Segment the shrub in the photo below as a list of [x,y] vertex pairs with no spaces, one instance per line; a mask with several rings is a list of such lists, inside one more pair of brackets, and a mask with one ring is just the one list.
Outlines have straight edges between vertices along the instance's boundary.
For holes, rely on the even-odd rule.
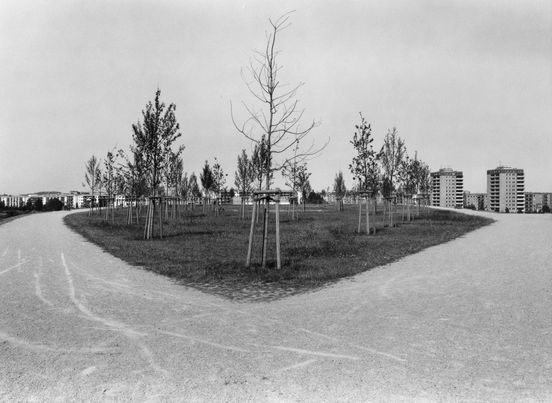
[[55,198],[47,201],[43,209],[46,211],[59,211],[63,209],[63,204],[59,199]]

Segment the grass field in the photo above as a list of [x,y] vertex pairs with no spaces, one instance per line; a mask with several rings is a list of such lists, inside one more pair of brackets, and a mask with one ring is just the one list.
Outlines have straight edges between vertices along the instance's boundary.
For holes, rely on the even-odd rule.
[[245,268],[250,219],[240,220],[238,206],[226,206],[221,216],[215,217],[212,212],[202,213],[197,207],[195,211],[181,211],[178,220],[164,222],[164,239],[143,240],[144,209],[139,225],[126,225],[126,210],[115,211],[115,222],[105,221],[98,212],[90,216],[85,212],[65,216],[66,224],[110,253],[132,264],[175,279],[186,285],[235,299],[258,299],[275,298],[323,286],[336,280],[386,264],[431,246],[446,242],[489,223],[491,219],[448,211],[429,209],[424,211],[411,223],[401,223],[399,214],[397,227],[383,227],[381,215],[377,217],[378,229],[375,235],[357,234],[358,206],[348,205],[343,212],[336,212],[334,205],[307,206],[307,211],[299,213],[299,219],[292,222],[285,206],[281,214],[281,231],[282,269],[277,271],[275,264],[274,213],[270,218],[268,257],[269,265],[265,270],[260,267],[262,218],[256,227],[253,266],[249,269]]

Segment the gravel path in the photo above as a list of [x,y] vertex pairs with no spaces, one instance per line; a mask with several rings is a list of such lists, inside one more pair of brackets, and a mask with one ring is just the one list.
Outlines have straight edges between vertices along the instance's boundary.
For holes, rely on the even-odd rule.
[[552,215],[492,215],[498,222],[466,236],[314,292],[265,303],[236,303],[180,286],[160,276],[132,267],[105,253],[62,225],[63,212],[31,215],[0,226],[0,401],[146,400],[151,401],[426,401],[552,401]]

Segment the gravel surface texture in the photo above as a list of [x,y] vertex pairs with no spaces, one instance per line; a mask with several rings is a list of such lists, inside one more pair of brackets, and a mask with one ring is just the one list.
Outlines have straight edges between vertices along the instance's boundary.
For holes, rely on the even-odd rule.
[[62,225],[62,212],[30,215],[0,226],[0,401],[303,401],[552,401],[552,215],[491,215],[497,222],[465,236],[316,291],[268,302],[233,302],[179,285],[165,278],[129,265],[102,251]]

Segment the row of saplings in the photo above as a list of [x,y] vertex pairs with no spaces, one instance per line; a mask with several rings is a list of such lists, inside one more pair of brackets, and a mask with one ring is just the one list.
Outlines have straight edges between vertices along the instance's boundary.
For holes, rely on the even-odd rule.
[[[175,220],[184,213],[192,212],[196,209],[201,209],[203,214],[210,212],[216,216],[221,214],[223,202],[221,198],[205,198],[185,199],[177,197],[158,196],[146,198],[126,198],[127,224],[140,224],[141,211],[145,206],[146,212],[144,224],[144,240],[154,238],[154,228],[158,226],[157,233],[158,237],[163,239],[163,221]],[[255,225],[260,222],[261,213],[263,227],[261,244],[261,267],[265,268],[267,264],[267,250],[269,219],[271,204],[275,207],[275,217],[276,267],[281,269],[280,228],[280,201],[284,197],[289,200],[288,213],[294,221],[297,217],[296,213],[297,197],[292,191],[273,190],[255,191],[252,198],[253,203],[246,261],[246,267],[250,268],[254,242]],[[357,193],[355,199],[358,209],[358,218],[357,233],[375,234],[378,226],[385,227],[394,227],[399,222],[409,222],[420,215],[420,208],[428,206],[426,202],[414,203],[411,198],[382,200],[380,209],[377,200],[364,193]],[[107,199],[103,212],[105,220],[115,221],[115,210],[123,206],[115,207],[115,198]],[[240,210],[240,217],[244,220],[246,209],[246,198],[242,196]],[[338,211],[344,211],[344,199],[337,199],[336,206]],[[382,211],[379,221],[377,211]],[[364,219],[365,225],[361,225]]]

